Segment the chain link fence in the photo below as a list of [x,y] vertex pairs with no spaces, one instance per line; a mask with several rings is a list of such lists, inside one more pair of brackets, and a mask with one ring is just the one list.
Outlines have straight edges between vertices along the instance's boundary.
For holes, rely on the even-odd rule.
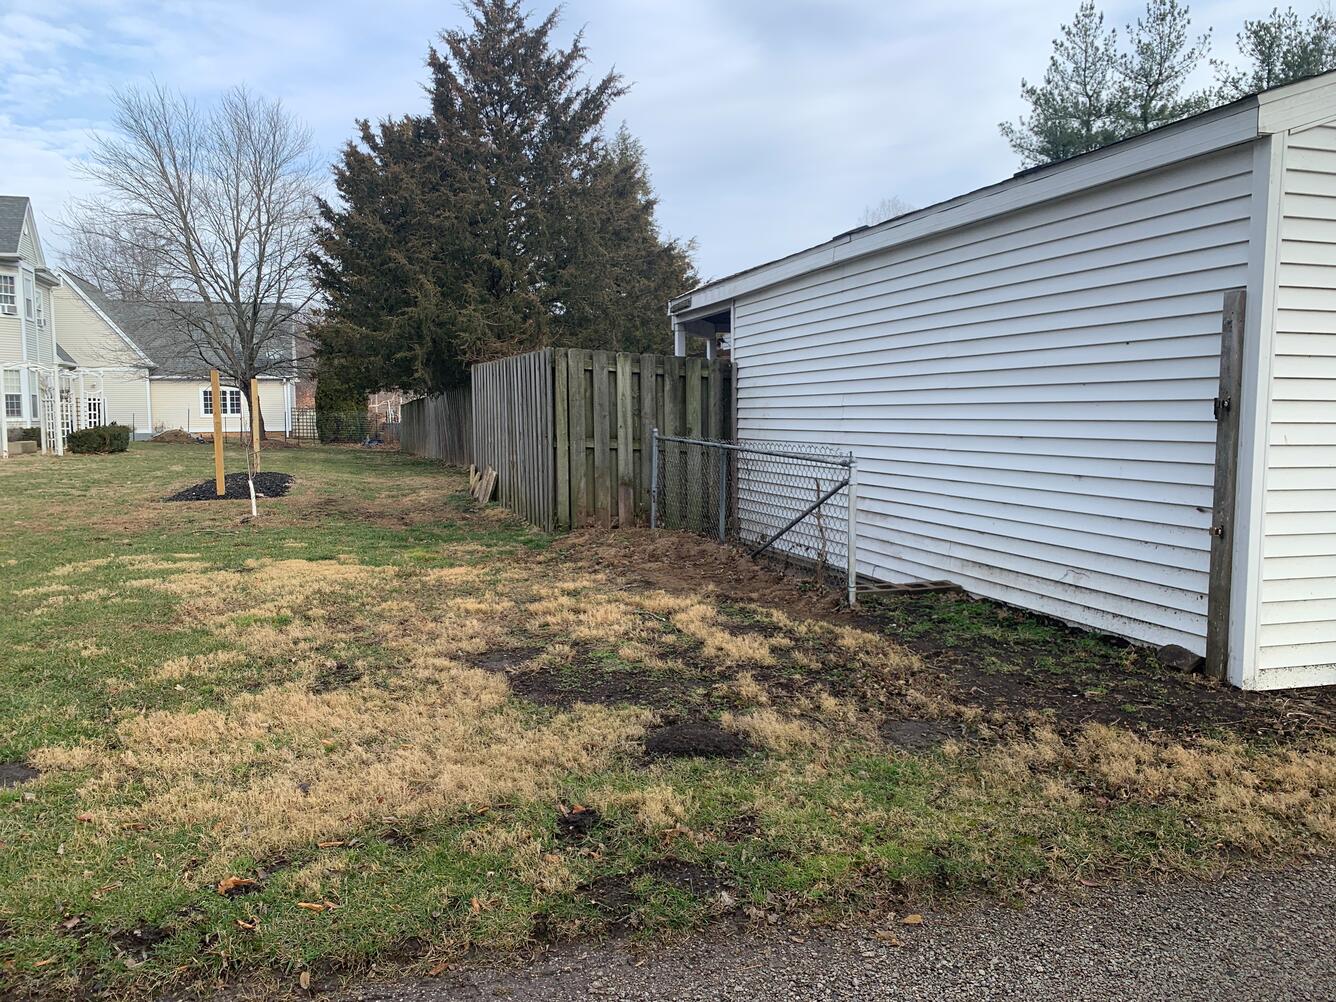
[[855,601],[856,461],[851,453],[831,446],[802,443],[706,440],[662,435],[654,430],[651,482],[651,527],[687,530],[744,546],[754,556],[771,553],[813,569],[817,577],[841,582],[852,605]]

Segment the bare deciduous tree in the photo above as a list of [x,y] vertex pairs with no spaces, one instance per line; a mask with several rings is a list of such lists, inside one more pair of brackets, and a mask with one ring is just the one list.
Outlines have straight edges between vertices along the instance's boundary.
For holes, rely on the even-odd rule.
[[99,194],[77,205],[67,219],[74,259],[121,297],[143,301],[157,321],[141,332],[147,352],[185,352],[205,370],[215,367],[238,384],[249,403],[251,378],[292,370],[294,360],[293,319],[313,298],[307,263],[320,179],[309,131],[281,105],[238,87],[226,92],[215,106],[203,110],[179,93],[158,85],[130,89],[115,95],[115,134],[97,138],[82,172],[100,185]]
[[866,226],[872,226],[912,211],[917,207],[898,196],[891,196],[883,199],[874,205],[870,205],[865,208],[859,220],[859,225]]

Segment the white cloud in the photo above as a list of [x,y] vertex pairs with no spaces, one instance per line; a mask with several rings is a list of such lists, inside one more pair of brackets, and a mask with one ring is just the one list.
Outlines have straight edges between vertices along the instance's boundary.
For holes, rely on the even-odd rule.
[[[953,0],[915,5],[843,0],[816,5],[802,0],[568,0],[561,29],[565,38],[584,25],[593,73],[615,66],[634,87],[613,111],[645,143],[667,231],[699,239],[701,272],[717,276],[798,249],[856,224],[864,207],[894,194],[921,206],[1007,176],[1017,166],[996,125],[1020,113],[1019,79],[1042,73],[1058,23],[1071,17],[1077,0]],[[33,195],[41,217],[55,217],[81,184],[68,168],[86,151],[88,129],[106,127],[113,90],[154,78],[204,100],[236,82],[279,98],[309,122],[327,158],[333,159],[359,117],[378,118],[424,110],[425,52],[441,27],[463,21],[456,6],[385,0],[372,6],[340,0],[274,3],[261,0],[49,0],[39,8],[0,14],[0,101],[6,113],[0,191]],[[1215,24],[1216,52],[1228,54],[1243,17],[1258,15],[1241,0],[1194,2],[1199,29]],[[1142,3],[1107,4],[1109,23],[1120,26],[1135,18]],[[539,13],[555,2],[533,2]]]

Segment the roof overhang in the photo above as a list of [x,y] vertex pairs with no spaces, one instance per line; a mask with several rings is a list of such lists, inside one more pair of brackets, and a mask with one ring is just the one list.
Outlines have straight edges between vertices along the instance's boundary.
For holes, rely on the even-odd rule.
[[667,308],[675,327],[720,311],[735,299],[792,278],[995,217],[1254,140],[1260,136],[1315,124],[1336,117],[1336,73],[1328,73],[1243,99],[1135,137],[1057,163],[1024,171],[1006,180],[872,226],[856,228],[819,245],[700,286],[670,301]]

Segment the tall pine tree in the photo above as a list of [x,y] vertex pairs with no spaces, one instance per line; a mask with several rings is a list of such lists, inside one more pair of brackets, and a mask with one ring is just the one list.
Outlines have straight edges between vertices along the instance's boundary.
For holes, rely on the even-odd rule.
[[1207,52],[1208,34],[1192,39],[1189,8],[1178,0],[1148,0],[1144,16],[1125,28],[1126,48],[1120,50],[1116,31],[1104,29],[1104,19],[1092,0],[1084,0],[1071,24],[1062,26],[1060,37],[1054,41],[1050,64],[1040,85],[1022,81],[1022,97],[1030,104],[1030,115],[999,127],[1026,167],[1060,160],[1148,130],[1205,109],[1210,103],[1206,95],[1185,93],[1183,88]]
[[1244,67],[1238,68],[1217,62],[1216,69],[1220,87],[1219,98],[1226,101],[1328,71],[1336,68],[1336,18],[1329,8],[1320,9],[1304,20],[1291,8],[1274,8],[1268,17],[1245,21],[1243,29],[1237,37],[1239,49],[1245,60]]
[[1096,9],[1093,0],[1083,0],[1072,23],[1062,25],[1042,82],[1036,85],[1022,80],[1022,96],[1029,104],[1032,112],[1015,123],[1002,123],[999,129],[1027,166],[1051,162],[1093,149],[1119,138],[1119,120],[1115,98],[1117,59],[1115,31],[1105,29],[1103,14]]
[[324,204],[314,265],[328,305],[318,336],[323,354],[343,359],[343,370],[357,369],[368,388],[393,386],[430,392],[462,382],[468,364],[555,343],[644,350],[665,344],[665,302],[693,284],[689,246],[662,238],[654,219],[655,202],[640,146],[623,132],[609,139],[602,129],[609,107],[626,89],[616,73],[585,82],[587,55],[580,35],[564,50],[551,42],[559,12],[532,23],[516,1],[470,0],[468,30],[446,32],[429,54],[431,114],[359,125],[360,141],[349,143],[334,173],[341,204]]

